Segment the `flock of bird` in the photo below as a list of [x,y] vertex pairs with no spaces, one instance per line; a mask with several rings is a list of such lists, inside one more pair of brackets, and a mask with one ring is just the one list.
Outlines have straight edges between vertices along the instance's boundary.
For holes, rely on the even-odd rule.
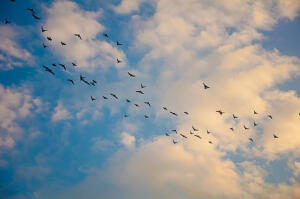
[[[51,65],[53,68],[47,66],[43,65],[44,70],[50,74],[55,76],[54,68],[59,66],[65,71],[67,70],[67,66],[64,64],[59,63],[59,64],[52,63]],[[97,82],[95,79],[89,80],[81,74],[79,76],[79,81],[89,86],[96,86]],[[200,132],[196,127],[192,126],[189,132],[190,136],[193,136],[197,138],[202,139]],[[41,19],[33,8],[29,8],[27,9],[35,20],[39,20]],[[135,91],[137,94],[144,95],[146,86],[144,84],[140,84],[140,89]],[[186,139],[190,138],[186,134],[180,133],[175,129],[170,130],[176,135]],[[177,117],[180,115],[175,112],[170,110],[166,107],[162,107],[163,111],[169,112],[173,116]],[[119,100],[119,97],[114,93],[108,93],[114,100]],[[128,99],[125,100],[126,103],[132,103],[136,107],[140,107],[140,104],[135,103]],[[42,34],[46,34],[48,30],[43,26],[40,27]],[[45,39],[50,43],[53,41],[52,36],[45,36]],[[74,37],[76,37],[80,40],[82,40],[82,35],[78,33],[74,33]],[[137,78],[135,74],[131,72],[128,72],[129,78]],[[203,90],[207,90],[211,88],[207,84],[203,83]],[[66,79],[70,84],[75,85],[75,79]],[[222,116],[225,112],[221,110],[217,110],[216,113]],[[177,138],[172,138],[173,144],[177,144],[179,139]],[[145,101],[144,104],[149,107],[151,107],[151,103],[149,101]],[[120,41],[115,41],[116,46],[121,46],[123,45]],[[90,99],[92,102],[97,100],[97,98],[93,96],[90,96]],[[246,131],[250,129],[250,126],[243,125],[244,130]],[[110,37],[107,33],[103,33],[103,37],[110,39]],[[43,48],[46,48],[50,45],[43,42],[42,44]],[[239,116],[232,114],[233,120],[237,120]],[[6,19],[5,18],[4,24],[9,24],[12,22]],[[66,46],[67,44],[66,42],[60,41],[61,46]],[[116,57],[116,63],[118,64],[123,61]],[[253,137],[248,137],[249,141],[253,143],[254,141]],[[270,114],[266,116],[270,120],[274,118]],[[109,97],[103,95],[102,98],[108,101]],[[272,134],[274,139],[278,139],[279,138],[276,134]],[[259,126],[257,122],[253,122],[253,127]],[[72,62],[72,67],[77,67],[76,62]],[[260,114],[254,110],[253,112],[254,116]],[[145,114],[144,118],[148,120],[149,116]],[[211,135],[211,131],[207,130],[206,133]],[[208,140],[209,145],[214,143],[210,140]],[[130,116],[127,114],[123,114],[125,118]],[[190,115],[186,110],[183,114]],[[232,126],[229,130],[233,131],[235,130]],[[165,136],[170,136],[170,133],[165,133]],[[15,2],[15,0],[10,0],[11,2]],[[300,112],[299,115],[300,117]]]

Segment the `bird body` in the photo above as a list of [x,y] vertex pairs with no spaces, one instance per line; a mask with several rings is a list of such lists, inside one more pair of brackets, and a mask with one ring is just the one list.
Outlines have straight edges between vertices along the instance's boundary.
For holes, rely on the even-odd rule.
[[123,44],[118,41],[116,41],[116,42],[118,46],[123,45]]
[[62,42],[60,42],[62,46],[67,45],[66,43]]
[[273,136],[275,139],[279,138],[277,135],[273,134]]
[[66,72],[66,66],[63,64],[58,64],[63,68]]
[[244,125],[243,126],[245,130],[249,130],[249,128]]
[[68,81],[72,83],[74,86],[74,81],[72,79],[68,79]]
[[129,72],[128,71],[128,75],[131,77],[137,77],[135,75]]
[[189,115],[189,113],[187,112],[183,112],[187,115]]
[[179,142],[177,142],[173,140],[173,144],[177,144]]
[[221,115],[225,113],[226,112],[224,112],[221,110],[219,110],[215,111]]
[[145,87],[142,83],[141,86],[142,90],[144,88],[146,88],[146,85]]
[[170,113],[174,115],[175,116],[179,116],[177,114],[171,111]]
[[135,92],[142,94],[144,94],[144,92],[140,90],[138,90]]
[[144,116],[147,120],[149,117],[150,116],[144,115]]
[[102,96],[104,100],[105,99],[109,99],[105,96]]
[[235,119],[239,118],[233,114],[234,115],[232,115],[234,119]]
[[92,96],[90,96],[91,100],[94,101],[97,99]]
[[80,39],[81,41],[82,39],[82,38],[80,34],[73,34]]
[[46,66],[43,65],[43,67],[45,70],[46,71],[52,74],[52,75],[56,75],[55,74],[51,69]]
[[45,30],[43,26],[41,26],[41,31],[43,32],[47,31],[46,28]]
[[204,89],[209,89],[211,87],[208,86],[204,83],[203,82]]
[[117,63],[121,63],[122,61],[117,58]]
[[200,138],[198,139],[202,139],[202,137],[198,135],[194,135],[194,136]]
[[143,102],[146,104],[150,107],[150,105],[151,107],[150,102]]
[[167,108],[165,107],[162,108],[166,111],[167,111]]
[[111,93],[109,94],[114,97],[115,99],[119,99],[118,98],[115,94]]
[[198,129],[196,129],[193,125],[192,128],[194,131],[198,131]]
[[185,135],[181,134],[180,134],[182,137],[187,138]]
[[132,102],[128,99],[126,99],[126,102],[128,103]]

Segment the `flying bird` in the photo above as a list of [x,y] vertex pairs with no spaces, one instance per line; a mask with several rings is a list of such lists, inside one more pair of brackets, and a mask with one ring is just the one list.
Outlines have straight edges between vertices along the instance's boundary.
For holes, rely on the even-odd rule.
[[177,130],[175,129],[171,130],[177,134]]
[[245,130],[249,130],[249,128],[244,125],[243,126]]
[[175,116],[179,116],[177,114],[171,111],[170,113],[174,115]]
[[164,134],[167,136],[169,136],[169,134],[167,133]]
[[198,135],[194,135],[194,136],[200,138],[198,139],[202,139],[202,137]]
[[106,33],[104,33],[103,36],[109,38],[108,34]]
[[126,99],[126,102],[128,103],[132,102],[128,99]]
[[213,144],[212,141],[208,141],[209,144]]
[[116,41],[116,42],[118,46],[123,45],[123,44],[118,41]]
[[48,47],[44,42],[43,44],[43,48],[47,48]]
[[122,61],[117,58],[117,63],[121,63]]
[[52,41],[52,38],[51,37],[47,37],[48,42],[49,41]]
[[62,42],[60,42],[62,46],[67,45],[67,44],[61,41]]
[[74,86],[74,81],[72,79],[68,79],[68,81],[72,83]]
[[128,71],[128,75],[131,77],[137,77],[135,75],[129,72]]
[[52,65],[52,66],[56,67],[57,66],[54,62]]
[[235,119],[239,118],[233,114],[234,115],[232,115],[234,119]]
[[277,139],[279,137],[277,135],[273,134],[274,139]]
[[84,82],[85,84],[90,85],[90,83],[84,79],[86,78],[80,74],[80,81]]
[[147,120],[149,117],[150,116],[144,115],[144,116]]
[[167,108],[165,107],[162,108],[166,111],[167,111]]
[[190,131],[190,134],[193,135],[193,133],[194,132]]
[[32,13],[32,17],[37,20],[40,20],[40,16],[39,18],[35,13]]
[[8,20],[6,18],[4,23],[6,24],[10,24],[11,22]]
[[127,117],[129,116],[126,114],[124,114],[125,119]]
[[146,104],[150,107],[150,105],[151,107],[150,102],[143,102]]
[[56,75],[55,74],[51,69],[46,66],[43,65],[43,67],[45,70],[46,71],[52,74],[52,75]]
[[177,142],[173,140],[173,144],[177,144],[179,142]]
[[234,128],[231,127],[230,130],[233,131],[234,131]]
[[144,92],[140,90],[136,91],[137,93],[144,94]]
[[255,126],[259,125],[255,122],[253,122],[253,125]]
[[115,99],[119,99],[118,98],[115,94],[111,93],[109,94],[114,97]]
[[146,88],[146,86],[142,84],[141,85],[142,90],[144,88]]
[[94,101],[97,99],[92,96],[90,96],[91,100]]
[[255,111],[254,109],[254,114],[259,114]]
[[27,8],[28,11],[32,13],[36,13],[35,12],[33,8]]
[[187,115],[189,115],[189,113],[187,112],[183,112]]
[[204,83],[203,82],[204,89],[209,89],[211,87],[208,86]]
[[63,64],[58,64],[63,68],[66,72],[66,66]]
[[226,112],[224,112],[220,110],[215,111],[221,115],[225,113]]
[[10,0],[11,2],[15,2],[15,0]]
[[139,105],[137,104],[133,104],[137,107],[139,107]]
[[77,64],[73,62],[72,63],[73,66],[77,66]]
[[187,138],[185,135],[181,134],[180,134],[182,137]]
[[255,141],[251,138],[248,139],[252,142],[253,142]]
[[272,115],[268,115],[269,118],[272,119],[273,119]]
[[192,128],[194,131],[200,131],[194,127],[193,125]]
[[82,39],[82,38],[80,34],[73,34],[80,39],[81,41]]
[[41,26],[41,30],[42,32],[46,32],[47,30],[43,28],[45,27]]
[[207,130],[207,134],[213,133]]
[[105,96],[102,96],[104,100],[105,99],[109,99]]

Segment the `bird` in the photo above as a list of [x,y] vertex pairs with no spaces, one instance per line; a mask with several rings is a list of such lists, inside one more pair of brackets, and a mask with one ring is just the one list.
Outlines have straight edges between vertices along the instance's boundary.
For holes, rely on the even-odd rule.
[[254,109],[254,114],[259,114],[255,111]]
[[135,92],[142,94],[144,94],[144,92],[140,90],[138,90]]
[[129,72],[128,71],[128,75],[131,77],[137,77],[135,75]]
[[82,38],[80,34],[73,34],[80,39],[81,41],[82,39]]
[[40,16],[39,18],[35,13],[32,13],[33,18],[37,20],[40,20]]
[[175,129],[171,130],[177,134],[177,130]]
[[139,105],[137,104],[133,104],[137,107],[139,107]]
[[200,138],[198,139],[202,139],[202,137],[198,135],[194,135],[194,136]]
[[80,81],[84,82],[85,84],[90,85],[90,83],[84,79],[86,78],[80,74]]
[[213,133],[207,130],[207,134]]
[[190,131],[190,134],[193,135],[193,133],[194,132]]
[[11,2],[15,2],[15,0],[10,0]]
[[279,137],[277,135],[273,134],[274,139],[277,139]]
[[43,28],[45,27],[41,26],[41,30],[42,32],[46,32],[47,30]]
[[251,138],[248,139],[252,142],[253,142],[255,141]]
[[67,45],[67,44],[61,41],[62,42],[60,42],[62,46]]
[[244,125],[243,126],[245,130],[249,130],[249,128]]
[[116,42],[118,46],[123,45],[123,44],[118,41],[116,41]]
[[253,125],[255,126],[259,125],[255,122],[253,122]]
[[144,115],[144,116],[147,120],[149,117],[150,116]]
[[96,80],[92,80],[92,81],[95,85],[97,82]]
[[209,89],[211,87],[208,86],[204,83],[203,82],[204,89]]
[[109,37],[107,33],[104,33],[103,36],[108,38]]
[[162,108],[166,111],[167,111],[167,108],[165,107]]
[[52,75],[56,75],[55,74],[51,69],[46,66],[43,65],[43,67],[45,70],[46,71],[52,74]]
[[173,140],[173,144],[177,144],[179,142],[177,142]]
[[129,116],[126,114],[124,114],[125,119],[127,117]]
[[192,128],[194,131],[200,131],[194,127],[193,125]]
[[115,94],[111,93],[109,94],[114,97],[115,99],[119,99],[118,98]]
[[146,104],[150,107],[150,105],[151,107],[150,102],[143,102]]
[[72,79],[68,79],[68,81],[72,83],[74,86],[74,81]]
[[212,141],[208,141],[209,144],[213,144]]
[[234,131],[234,128],[231,127],[230,130],[233,131]]
[[269,118],[272,119],[273,119],[272,115],[268,115]]
[[142,84],[141,85],[142,90],[144,88],[146,88],[146,86]]
[[11,22],[8,20],[6,18],[4,23],[6,24],[10,24]]
[[32,13],[36,13],[35,12],[33,8],[27,8],[28,11]]
[[92,101],[96,100],[97,99],[92,96],[90,96],[90,97]]
[[121,63],[122,61],[117,58],[117,63]]
[[167,136],[169,136],[169,134],[167,133],[164,134]]
[[239,118],[233,114],[234,115],[232,115],[234,119],[235,119]]
[[48,47],[44,42],[43,44],[43,48],[47,48]]
[[102,96],[104,100],[105,99],[109,99],[105,96]]
[[132,102],[128,99],[126,99],[126,102],[128,103]]
[[187,115],[189,115],[189,113],[187,112],[183,112]]
[[48,42],[49,41],[52,41],[52,38],[51,37],[47,37]]
[[73,66],[77,66],[77,64],[73,62],[72,63]]
[[57,66],[54,62],[52,65],[52,66],[56,67]]
[[170,113],[174,115],[175,116],[179,116],[177,114],[171,111]]
[[187,138],[185,135],[181,134],[180,134],[182,137]]
[[226,112],[224,112],[220,110],[215,111],[221,115],[225,113]]
[[58,64],[63,68],[66,72],[66,66],[63,64]]

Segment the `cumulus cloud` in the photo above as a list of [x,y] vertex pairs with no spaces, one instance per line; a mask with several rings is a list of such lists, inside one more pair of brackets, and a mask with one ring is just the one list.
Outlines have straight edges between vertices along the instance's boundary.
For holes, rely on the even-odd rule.
[[22,128],[19,126],[18,121],[28,117],[35,112],[40,109],[42,103],[40,99],[32,97],[27,89],[22,87],[20,88],[11,88],[0,85],[0,127],[3,132],[0,137],[0,147],[3,146],[11,148],[15,145],[16,137],[17,134],[22,132]]
[[136,141],[135,136],[132,135],[128,133],[124,132],[121,134],[121,142],[125,147],[129,148],[133,148],[135,147],[135,143]]
[[55,121],[63,120],[67,120],[71,118],[71,114],[70,113],[63,105],[61,101],[60,100],[55,108],[54,112],[52,116],[52,120]]
[[0,60],[4,62],[0,64],[0,69],[11,69],[14,67],[18,67],[23,66],[24,62],[28,62],[32,59],[32,55],[28,51],[24,49],[17,43],[18,35],[18,28],[11,26],[5,26],[1,25],[0,28],[0,41],[1,39],[0,48]]
[[[47,14],[47,19],[44,26],[48,29],[45,36],[51,36],[54,41],[52,42],[55,46],[54,52],[67,61],[72,62],[76,62],[78,66],[82,69],[90,71],[100,67],[105,68],[109,66],[113,66],[120,67],[124,66],[126,62],[126,58],[124,53],[114,45],[114,41],[106,40],[101,34],[105,29],[105,27],[97,21],[101,18],[102,10],[94,11],[96,12],[82,10],[77,4],[71,1],[63,0],[65,1],[55,1],[50,8],[46,8]],[[67,46],[61,48],[60,41],[66,42]],[[117,58],[118,58],[124,61],[119,64],[115,63]],[[82,38],[80,41],[74,34],[80,34]],[[101,39],[97,38],[101,36]]]
[[138,10],[141,3],[145,1],[146,0],[123,0],[119,5],[114,7],[114,11],[120,14],[128,14],[132,12],[132,11],[136,11]]

